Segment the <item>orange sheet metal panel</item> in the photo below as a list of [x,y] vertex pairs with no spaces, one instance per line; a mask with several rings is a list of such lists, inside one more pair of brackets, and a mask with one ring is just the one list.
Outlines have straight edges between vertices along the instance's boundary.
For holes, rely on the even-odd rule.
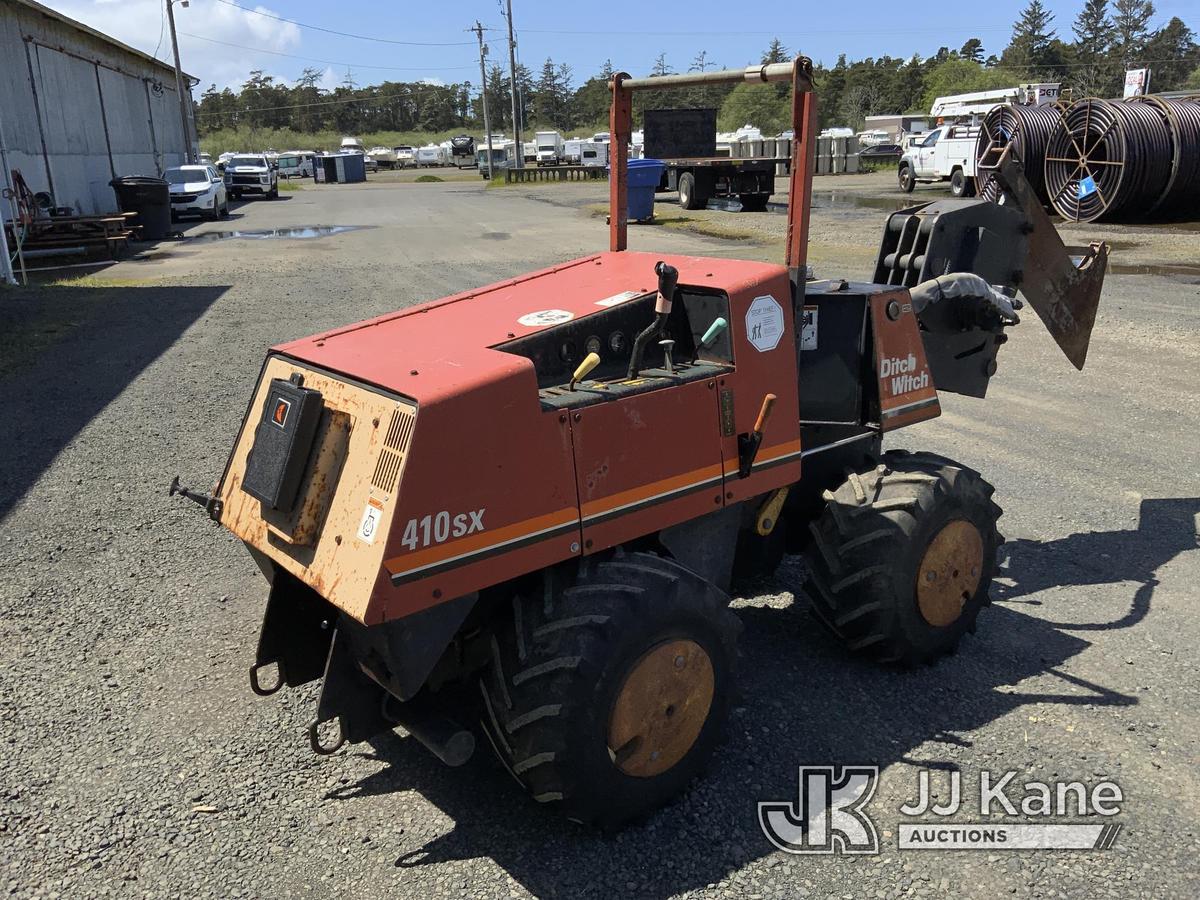
[[385,555],[383,571],[372,611],[382,620],[408,615],[442,601],[493,585],[579,554],[581,543],[569,420],[564,415],[544,414],[536,402],[537,388],[532,369],[513,356],[514,368],[508,377],[466,384],[457,398],[421,405]]
[[926,358],[917,320],[907,290],[900,289],[894,292],[874,294],[870,299],[871,321],[874,335],[875,363],[878,380],[882,431],[888,431],[940,416],[940,406],[933,380]]
[[592,406],[572,414],[578,488],[583,518],[584,553],[592,553],[706,513],[723,505],[722,478],[718,414],[715,381],[708,379]]
[[[726,503],[738,502],[799,480],[801,455],[796,345],[790,287],[785,269],[767,279],[739,285],[730,291],[731,327],[735,371],[719,380],[719,401],[726,409],[722,446]],[[751,432],[766,394],[773,393],[779,398],[763,433],[763,439],[751,474],[746,478],[738,478],[738,435]],[[732,406],[732,427],[728,420],[728,408]]]

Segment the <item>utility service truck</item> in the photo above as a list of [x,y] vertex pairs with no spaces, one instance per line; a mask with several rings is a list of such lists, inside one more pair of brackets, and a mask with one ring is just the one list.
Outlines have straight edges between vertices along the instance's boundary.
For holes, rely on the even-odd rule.
[[906,192],[912,192],[918,182],[925,183],[949,181],[952,195],[956,197],[969,197],[975,194],[976,151],[979,129],[974,126],[943,125],[928,133],[921,142],[905,151],[898,164],[898,178],[901,189]]

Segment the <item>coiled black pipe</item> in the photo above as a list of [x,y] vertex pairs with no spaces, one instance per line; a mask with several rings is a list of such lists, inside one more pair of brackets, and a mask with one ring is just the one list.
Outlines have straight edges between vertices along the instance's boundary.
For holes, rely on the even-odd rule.
[[997,201],[1001,191],[992,171],[987,168],[988,159],[995,163],[1004,147],[1011,147],[1010,153],[1021,162],[1027,179],[1044,204],[1048,202],[1044,174],[1044,161],[1050,136],[1057,125],[1060,115],[1057,104],[1046,104],[1037,106],[1001,105],[991,108],[982,121],[976,150],[977,168],[976,186],[978,195],[990,201]]
[[1154,96],[1132,98],[1126,102],[1151,104],[1158,108],[1167,120],[1173,136],[1173,155],[1171,161],[1171,173],[1162,195],[1150,212],[1154,214],[1174,215],[1181,213],[1194,215],[1200,202],[1200,101],[1193,99],[1173,99]]
[[1116,102],[1090,98],[1074,102],[1062,116],[1049,141],[1046,152],[1044,175],[1049,200],[1064,220],[1088,222],[1100,219],[1131,219],[1143,217],[1158,206],[1171,179],[1174,154],[1174,137],[1166,114],[1156,104]]

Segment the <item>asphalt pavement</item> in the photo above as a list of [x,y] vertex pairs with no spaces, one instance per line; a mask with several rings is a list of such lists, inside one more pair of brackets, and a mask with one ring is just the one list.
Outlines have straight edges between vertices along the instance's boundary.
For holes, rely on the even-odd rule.
[[[264,581],[241,544],[165,491],[173,474],[203,488],[220,474],[267,346],[605,248],[604,220],[518,189],[457,183],[313,187],[237,207],[230,221],[187,226],[187,236],[72,284],[0,293],[0,722],[0,893],[14,896],[611,897],[1194,897],[1200,894],[1200,711],[1198,591],[1200,278],[1186,274],[1109,275],[1085,372],[1072,369],[1031,314],[1012,333],[986,401],[943,395],[943,417],[901,433],[887,445],[940,452],[980,470],[996,487],[1006,539],[993,603],[955,657],[904,673],[853,659],[815,623],[799,590],[803,563],[790,557],[774,578],[734,604],[743,625],[742,699],[709,774],[677,803],[613,837],[585,831],[532,804],[487,753],[452,771],[399,733],[317,758],[305,738],[317,687],[256,698],[246,683],[264,603]],[[944,803],[952,771],[960,773],[964,808],[952,821],[981,822],[979,781],[1016,771],[1008,795],[1019,803],[1027,781],[1116,782],[1124,796],[1116,817],[1018,815],[1015,820],[1120,823],[1110,850],[899,850],[900,805],[915,798],[923,769]],[[758,825],[757,802],[796,800],[798,766],[878,765],[879,783],[869,808],[882,844],[878,855],[794,855],[775,850]],[[633,248],[761,258],[764,246],[651,227],[631,230]],[[219,232],[356,226],[307,236],[220,238]],[[815,209],[813,230],[837,230],[841,212]],[[864,225],[851,277],[878,241]]]

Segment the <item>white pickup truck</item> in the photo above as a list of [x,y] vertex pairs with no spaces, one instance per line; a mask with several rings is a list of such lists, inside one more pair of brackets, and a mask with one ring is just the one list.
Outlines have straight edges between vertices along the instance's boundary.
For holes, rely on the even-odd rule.
[[975,191],[976,146],[979,130],[976,126],[942,125],[932,131],[921,141],[906,149],[898,164],[898,178],[901,189],[910,193],[918,183],[950,182],[951,192],[955,197],[970,197]]

